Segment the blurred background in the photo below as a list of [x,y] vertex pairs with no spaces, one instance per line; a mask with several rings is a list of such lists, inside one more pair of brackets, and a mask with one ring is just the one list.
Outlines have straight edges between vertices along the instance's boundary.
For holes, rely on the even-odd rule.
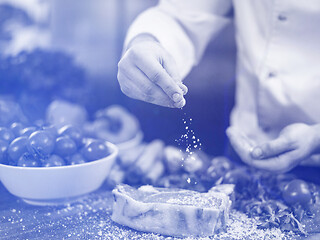
[[167,144],[176,145],[175,140],[184,134],[185,128],[182,119],[185,115],[193,119],[192,127],[197,137],[201,139],[204,151],[213,155],[223,154],[226,141],[225,130],[229,123],[229,114],[233,104],[235,69],[235,52],[234,29],[231,23],[216,39],[210,43],[202,60],[184,80],[189,89],[186,99],[188,104],[182,109],[169,109],[130,99],[121,93],[117,80],[117,64],[121,56],[123,41],[128,28],[137,15],[146,9],[157,4],[156,0],[45,0],[0,0],[0,93],[2,98],[13,98],[18,100],[27,116],[34,120],[42,117],[46,107],[53,99],[60,98],[84,105],[91,115],[97,110],[113,104],[119,104],[125,107],[139,119],[146,142],[158,138],[164,140]]

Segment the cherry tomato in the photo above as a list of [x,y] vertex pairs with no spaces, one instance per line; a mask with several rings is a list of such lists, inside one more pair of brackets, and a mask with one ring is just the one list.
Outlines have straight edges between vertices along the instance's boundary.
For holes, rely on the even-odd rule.
[[48,132],[39,130],[34,132],[29,136],[27,146],[28,150],[32,153],[40,154],[41,156],[45,156],[50,154],[53,152],[54,146],[55,143],[53,138]]
[[70,137],[70,138],[74,140],[78,147],[80,147],[82,144],[83,135],[81,131],[81,130],[74,126],[70,125],[66,125],[59,129],[59,134],[62,135],[66,135]]
[[40,166],[40,162],[36,159],[35,159],[34,155],[31,155],[33,154],[26,152],[28,153],[24,153],[19,159],[17,165],[23,167],[38,167]]
[[13,133],[10,129],[4,127],[0,127],[0,140],[3,140],[7,142],[11,142],[15,137]]
[[24,127],[25,126],[21,123],[19,122],[15,122],[11,124],[10,128],[13,133],[16,136],[14,137],[19,137],[21,134],[21,132]]
[[56,127],[52,125],[48,126],[44,126],[43,125],[42,130],[47,132],[52,136],[55,138],[59,135],[58,134]]
[[70,156],[71,155],[75,153],[77,149],[76,144],[70,137],[66,136],[61,136],[56,139],[55,148],[54,152],[58,155],[62,157]]
[[68,163],[71,165],[81,164],[86,162],[84,157],[81,154],[77,153],[73,155],[68,159]]
[[103,140],[94,140],[87,143],[82,150],[82,153],[85,158],[89,161],[91,161],[103,158],[109,155],[110,153],[108,148]]
[[13,140],[10,144],[8,148],[8,153],[11,159],[15,161],[18,161],[19,159],[23,154],[27,152],[27,146],[26,146],[28,141],[28,137],[24,136],[22,136]]
[[310,202],[311,198],[311,194],[307,183],[302,180],[296,179],[291,181],[284,187],[282,194],[283,198],[288,204],[293,205],[297,203],[302,204],[300,205],[305,205]]
[[22,136],[26,136],[29,137],[35,130],[36,132],[36,127],[27,127],[25,128],[20,131],[20,135]]
[[7,161],[7,153],[8,143],[6,141],[2,140],[0,140],[0,163],[6,163]]
[[43,167],[51,167],[62,166],[66,165],[65,161],[60,157],[58,155],[54,155],[54,154],[50,156],[46,159],[45,159],[43,163]]

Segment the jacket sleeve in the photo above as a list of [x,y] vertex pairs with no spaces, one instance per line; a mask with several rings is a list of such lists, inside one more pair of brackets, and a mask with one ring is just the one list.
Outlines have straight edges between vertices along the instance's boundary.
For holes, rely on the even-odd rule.
[[192,67],[198,63],[210,39],[219,33],[221,29],[227,25],[230,21],[228,15],[232,10],[232,0],[160,0],[158,5],[147,10],[138,16],[129,29],[127,35],[125,42],[126,47],[134,37],[140,34],[152,34],[173,57],[177,64],[180,74],[183,78],[188,74]]

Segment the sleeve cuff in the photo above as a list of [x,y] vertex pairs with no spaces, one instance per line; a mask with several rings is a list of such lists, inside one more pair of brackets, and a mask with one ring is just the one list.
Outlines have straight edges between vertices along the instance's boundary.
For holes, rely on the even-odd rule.
[[184,79],[194,65],[196,61],[195,50],[192,42],[187,35],[176,21],[169,16],[162,12],[156,8],[151,8],[140,15],[134,22],[129,29],[125,41],[125,47],[128,46],[129,42],[138,35],[146,33],[150,34],[156,38],[161,44],[172,56],[176,62],[180,75]]

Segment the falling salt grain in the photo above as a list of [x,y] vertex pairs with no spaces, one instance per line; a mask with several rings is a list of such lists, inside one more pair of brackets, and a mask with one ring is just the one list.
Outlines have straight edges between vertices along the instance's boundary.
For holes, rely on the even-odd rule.
[[[196,137],[193,129],[191,129],[191,125],[193,120],[192,118],[188,118],[184,112],[185,118],[182,118],[183,124],[186,125],[185,128],[186,132],[185,133],[181,135],[180,139],[176,139],[175,142],[177,142],[179,146],[185,148],[185,151],[189,157],[191,155],[194,153],[194,150],[200,150],[202,149],[198,146],[201,146],[200,141],[200,139]],[[190,141],[188,140],[191,139]]]

